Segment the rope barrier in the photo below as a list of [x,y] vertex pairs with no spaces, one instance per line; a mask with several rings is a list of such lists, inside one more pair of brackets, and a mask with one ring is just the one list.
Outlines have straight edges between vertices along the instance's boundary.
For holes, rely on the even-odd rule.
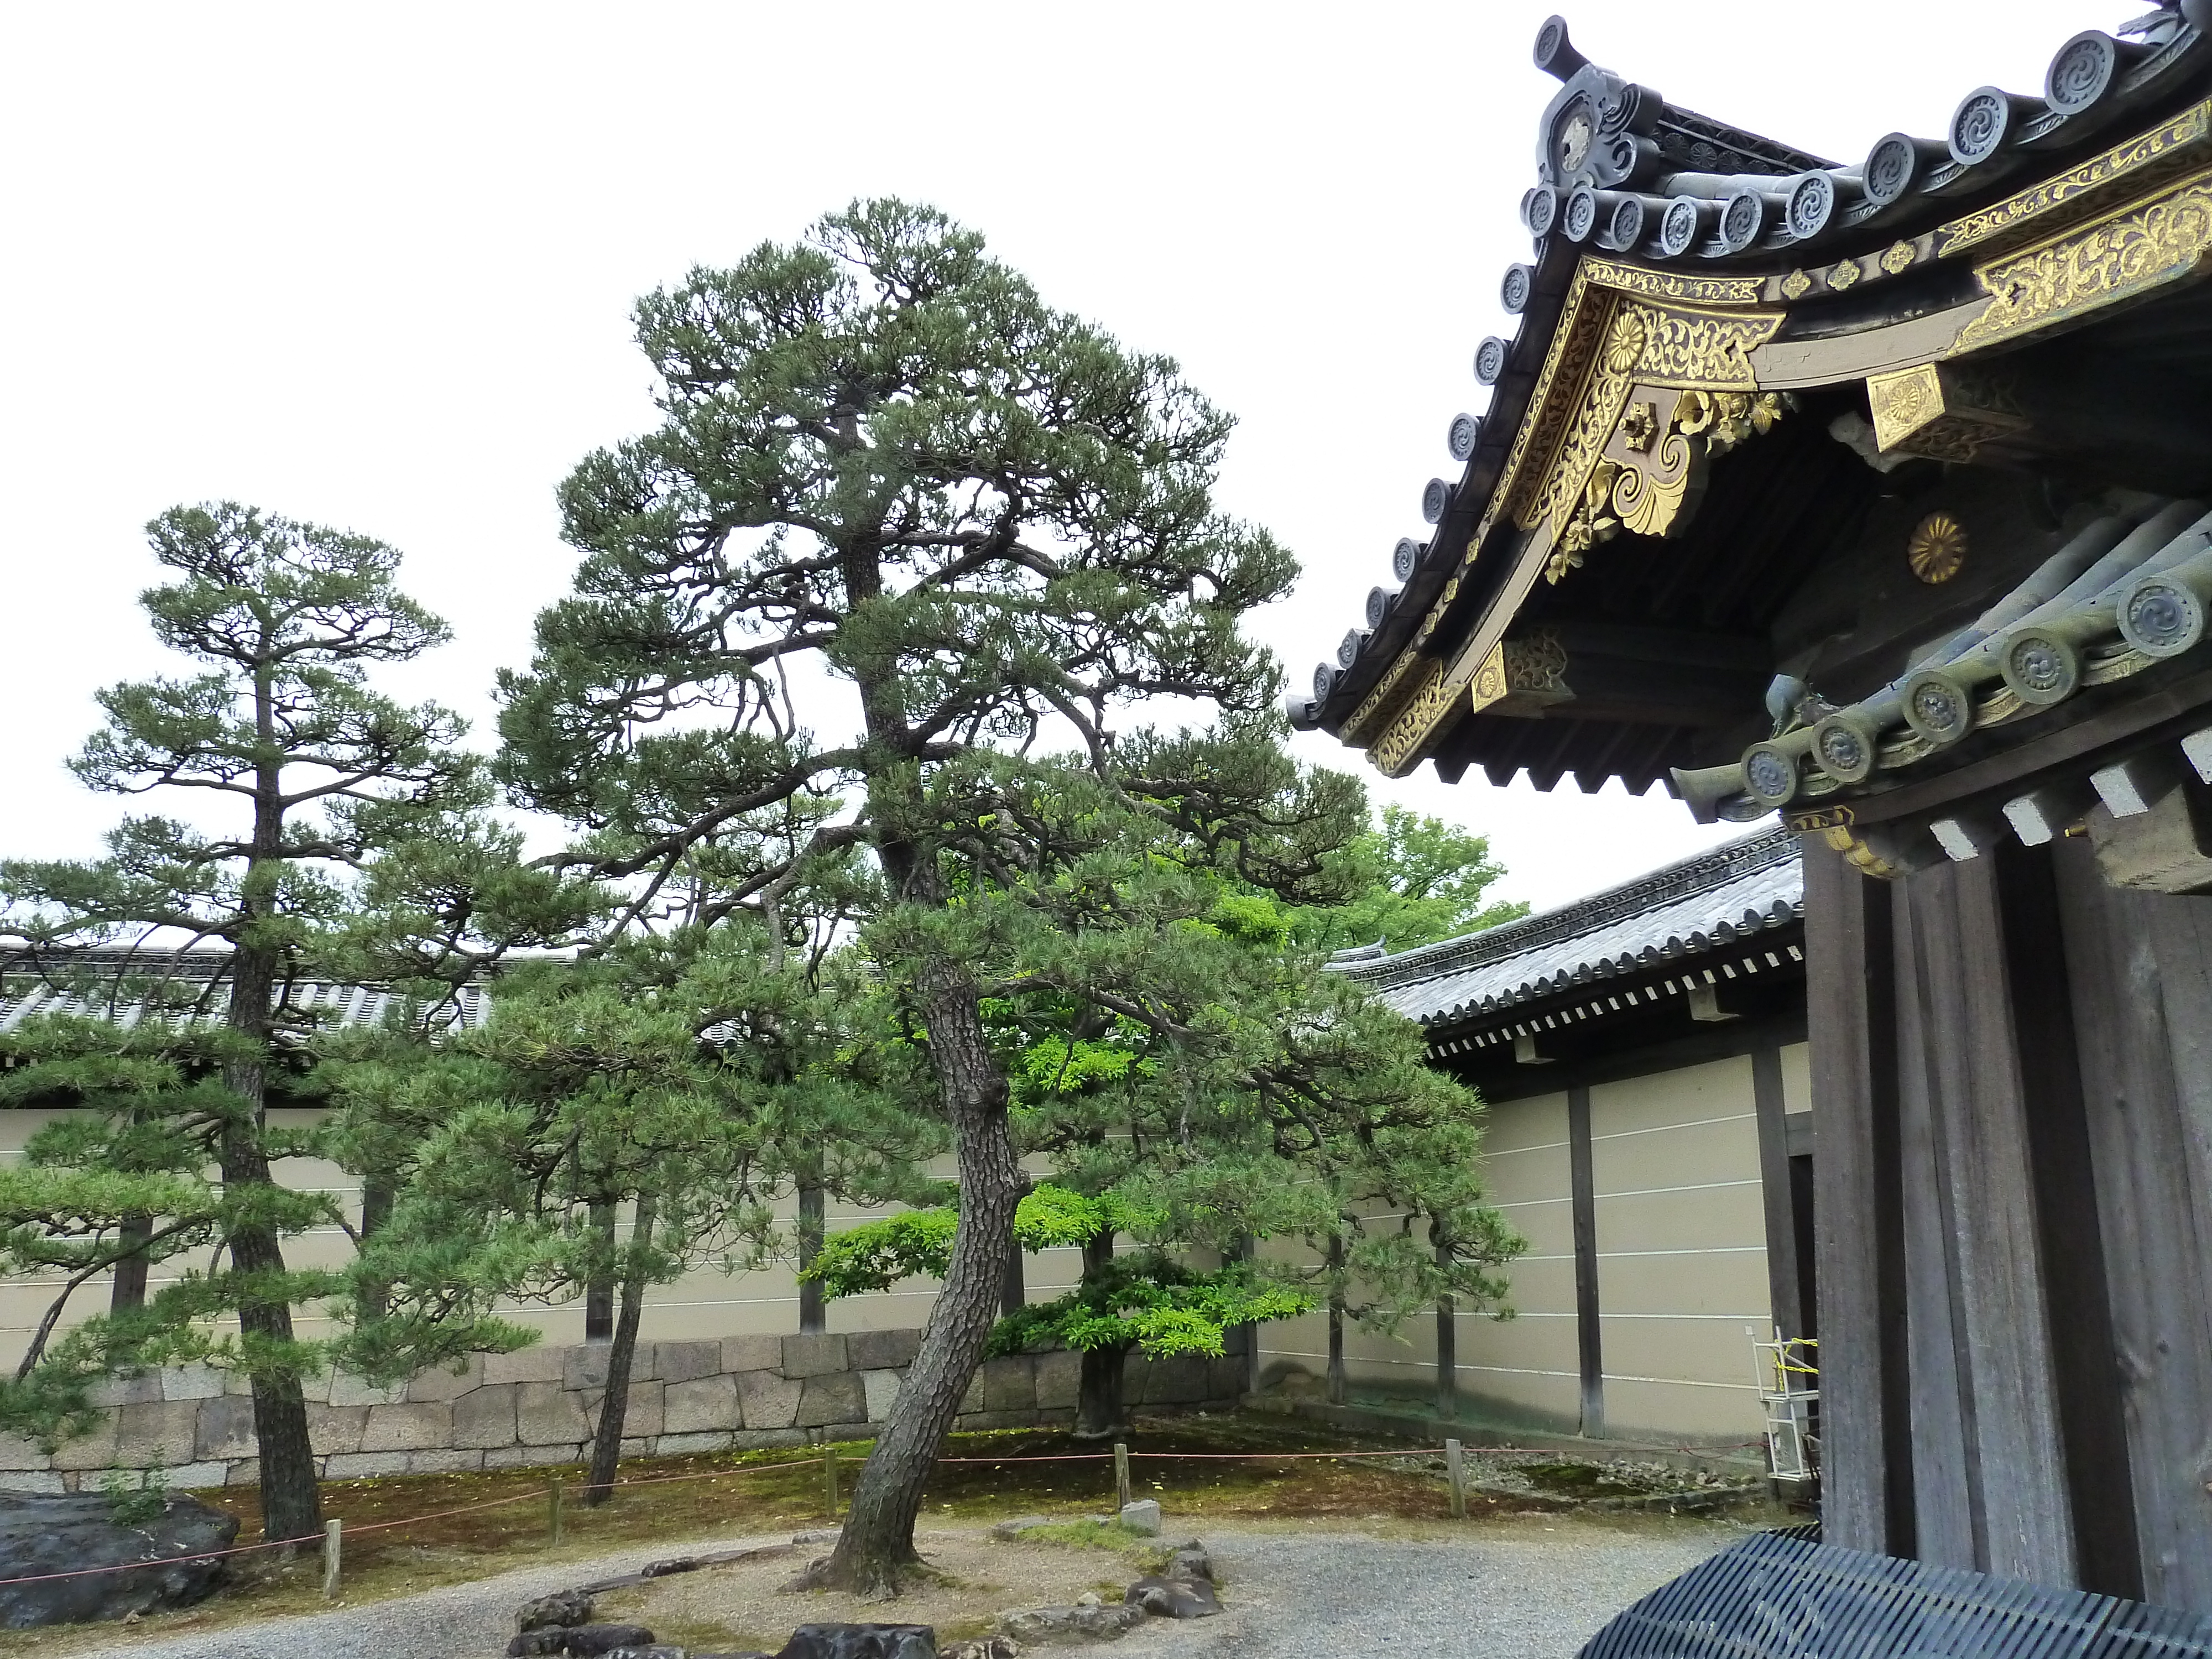
[[[0,1580],[0,1588],[212,1560],[265,1550],[322,1543],[322,1534],[268,1540],[212,1552]],[[1445,1456],[1446,1448],[1375,1450],[1211,1453],[1132,1450],[1129,1457],[1167,1461],[1297,1461]],[[401,1528],[545,1498],[554,1487],[550,1483],[500,1498],[400,1519],[347,1526],[348,1535]],[[678,1475],[628,1478],[608,1482],[609,1486],[634,1487],[726,1479],[772,1471],[814,1468],[819,1459],[809,1457]],[[933,1462],[950,1465],[987,1465],[1111,1462],[1111,1453],[1052,1455],[1015,1455],[1000,1457],[939,1457]],[[1563,1454],[1537,1449],[1486,1447],[1468,1449],[1490,1455],[1558,1456]],[[1686,1453],[1755,1448],[1764,1442],[1746,1442],[1723,1447],[1680,1447],[1673,1449]]]

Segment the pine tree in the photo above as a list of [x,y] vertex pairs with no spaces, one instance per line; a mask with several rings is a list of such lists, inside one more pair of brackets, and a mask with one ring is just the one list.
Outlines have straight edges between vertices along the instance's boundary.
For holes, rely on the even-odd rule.
[[[1339,892],[1328,854],[1361,826],[1361,793],[1348,779],[1297,774],[1281,754],[1276,665],[1237,629],[1241,615],[1286,592],[1296,567],[1267,533],[1224,517],[1210,493],[1231,426],[1164,358],[1131,353],[1097,329],[1050,308],[975,236],[929,209],[878,200],[827,217],[798,246],[769,246],[640,302],[638,336],[659,378],[660,425],[644,436],[586,459],[562,489],[565,536],[584,554],[573,594],[540,617],[532,669],[505,682],[503,770],[520,799],[593,832],[572,858],[648,896],[678,878],[690,849],[723,826],[781,803],[842,797],[850,807],[813,828],[806,851],[864,847],[883,885],[863,943],[929,1071],[928,1096],[958,1155],[961,1224],[924,1344],[866,1468],[823,1582],[890,1591],[915,1561],[911,1534],[924,1480],[994,1324],[1023,1183],[1009,1130],[1010,1087],[984,1006],[1081,982],[1088,997],[1142,1006],[1149,988],[1115,963],[1128,942],[1212,907],[1190,871],[1220,868],[1297,899]],[[1157,698],[1173,730],[1115,724]]]
[[[214,1240],[223,1264],[147,1305],[165,1318],[125,1317],[80,1341],[76,1361],[126,1365],[179,1347],[185,1333],[228,1312],[240,1326],[236,1342],[208,1351],[250,1378],[267,1534],[293,1539],[318,1532],[321,1516],[301,1378],[324,1363],[320,1349],[295,1337],[293,1306],[330,1288],[329,1276],[288,1270],[281,1240],[321,1218],[328,1201],[277,1187],[270,1164],[305,1147],[268,1121],[266,1099],[284,1047],[311,1029],[291,993],[344,907],[347,879],[382,847],[409,839],[421,821],[482,804],[485,793],[473,762],[455,748],[463,723],[438,706],[404,707],[368,687],[369,665],[408,660],[447,638],[445,626],[393,586],[399,554],[374,539],[226,504],[171,509],[148,526],[155,555],[173,578],[141,598],[159,641],[203,665],[197,674],[117,684],[99,696],[106,720],[71,766],[90,788],[131,796],[161,791],[231,819],[210,829],[180,817],[130,817],[109,835],[107,857],[94,861],[0,864],[8,928],[40,958],[58,945],[149,940],[223,943],[222,1041],[134,1056],[178,1066],[179,1085],[159,1108],[171,1133],[198,1138],[221,1182]],[[61,1031],[56,1062],[82,1057],[84,1033]]]

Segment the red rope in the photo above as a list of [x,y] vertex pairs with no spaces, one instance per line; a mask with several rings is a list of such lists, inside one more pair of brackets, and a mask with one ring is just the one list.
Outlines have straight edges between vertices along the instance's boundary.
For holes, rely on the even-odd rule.
[[320,1541],[320,1534],[285,1540],[266,1540],[255,1544],[185,1556],[164,1558],[143,1562],[128,1563],[3,1580],[0,1580],[0,1587],[66,1579],[152,1567],[163,1567],[225,1558],[261,1550]]

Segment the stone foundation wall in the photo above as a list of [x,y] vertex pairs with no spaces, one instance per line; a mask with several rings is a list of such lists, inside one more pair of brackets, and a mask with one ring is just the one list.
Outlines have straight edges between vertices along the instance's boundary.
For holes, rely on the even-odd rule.
[[[428,1371],[388,1389],[339,1373],[308,1384],[310,1433],[323,1477],[332,1480],[571,1463],[583,1455],[605,1386],[606,1345],[544,1346],[472,1358],[462,1372]],[[920,1344],[919,1330],[640,1342],[630,1389],[623,1455],[641,1456],[784,1447],[872,1437],[890,1410]],[[0,1489],[53,1492],[96,1488],[106,1470],[162,1468],[178,1489],[254,1483],[258,1478],[251,1401],[242,1378],[204,1367],[182,1367],[101,1385],[94,1398],[104,1409],[100,1428],[47,1456],[27,1441],[0,1435]],[[988,1360],[970,1385],[956,1425],[963,1430],[1065,1425],[1074,1420],[1080,1356],[1054,1352]],[[1127,1360],[1124,1401],[1133,1407],[1234,1407],[1241,1395],[1245,1359],[1237,1352],[1219,1359]]]

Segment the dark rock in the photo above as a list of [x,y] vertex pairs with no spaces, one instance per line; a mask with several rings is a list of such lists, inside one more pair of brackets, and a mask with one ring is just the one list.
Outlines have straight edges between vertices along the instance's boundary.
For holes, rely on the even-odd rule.
[[1048,1606],[1017,1610],[1000,1615],[1000,1632],[1024,1644],[1064,1640],[1116,1638],[1145,1620],[1143,1607],[1127,1603],[1115,1606]]
[[0,1628],[20,1629],[66,1622],[116,1620],[189,1606],[210,1595],[224,1575],[224,1561],[184,1559],[229,1547],[240,1529],[236,1518],[186,1495],[167,1494],[160,1515],[136,1525],[119,1525],[106,1495],[0,1493],[0,1578],[15,1579],[111,1566],[130,1570],[0,1587]]
[[1000,1635],[979,1639],[957,1642],[941,1650],[939,1659],[1019,1659],[1020,1650],[1010,1638]]
[[656,1641],[651,1630],[635,1625],[587,1624],[580,1626],[541,1628],[514,1637],[507,1649],[510,1659],[526,1659],[529,1656],[568,1655],[581,1659],[592,1659],[626,1649],[652,1648]]
[[1146,1577],[1130,1585],[1125,1594],[1125,1605],[1139,1607],[1152,1616],[1180,1619],[1194,1619],[1215,1615],[1221,1610],[1212,1585],[1208,1580]]
[[625,1647],[609,1650],[601,1659],[689,1659],[688,1650],[672,1644],[653,1644],[649,1645]]
[[818,1624],[799,1626],[775,1659],[939,1659],[933,1626],[911,1625]]
[[580,1589],[568,1589],[545,1595],[525,1603],[518,1612],[517,1632],[526,1633],[550,1627],[580,1626],[590,1622],[593,1608],[592,1595]]
[[1214,1577],[1210,1555],[1200,1543],[1194,1542],[1178,1547],[1163,1577],[1173,1579],[1201,1579],[1212,1583]]

